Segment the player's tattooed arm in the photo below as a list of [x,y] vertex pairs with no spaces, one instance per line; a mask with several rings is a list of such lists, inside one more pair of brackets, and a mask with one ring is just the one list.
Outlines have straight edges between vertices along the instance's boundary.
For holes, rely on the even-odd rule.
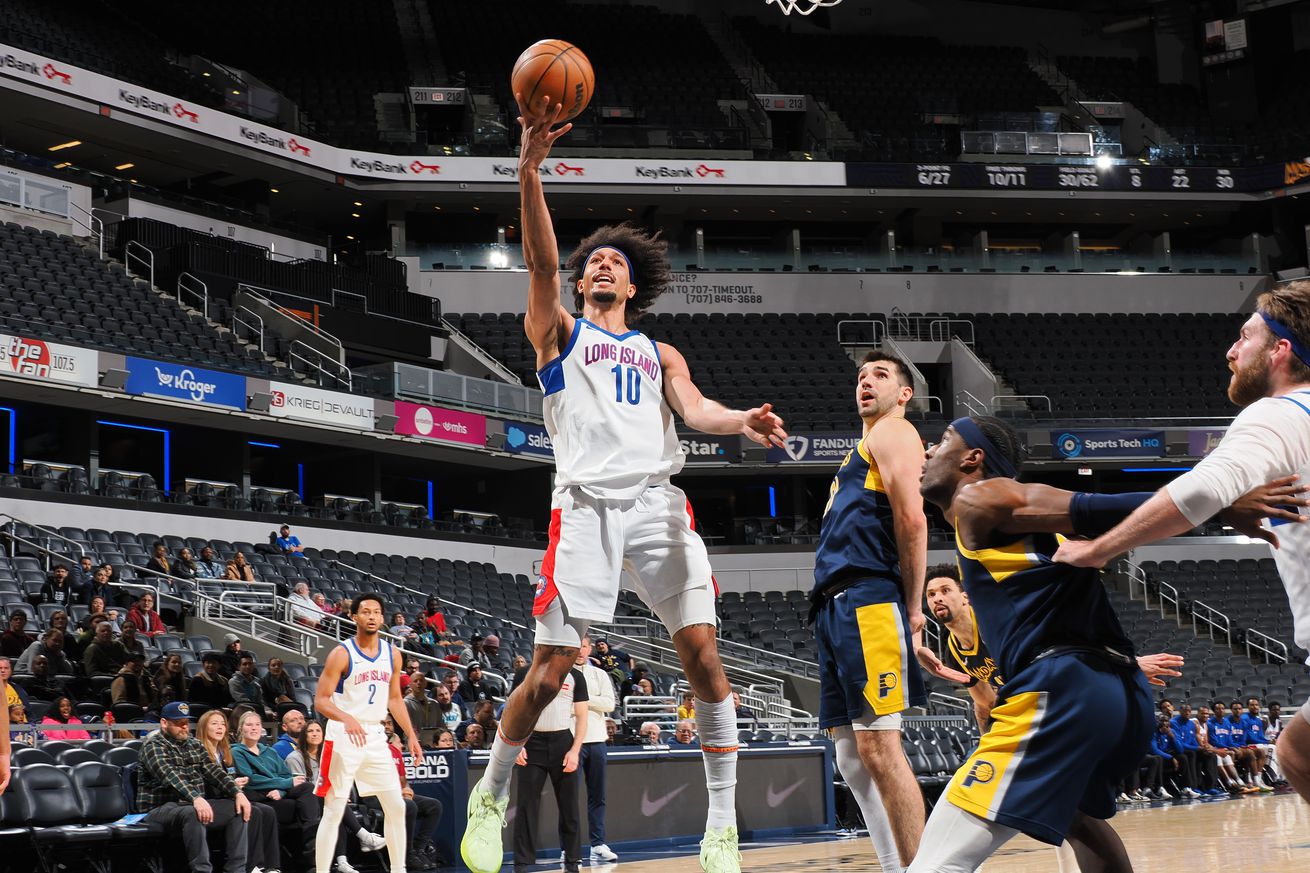
[[688,426],[704,433],[726,435],[739,433],[764,446],[784,447],[787,436],[782,418],[772,411],[772,404],[766,403],[750,410],[732,410],[715,401],[705,397],[691,379],[690,369],[681,353],[667,343],[657,343],[663,371],[665,394],[670,406]]
[[525,332],[538,354],[538,365],[543,365],[558,354],[573,327],[573,318],[561,304],[558,245],[538,170],[556,140],[571,129],[571,123],[556,127],[564,110],[557,104],[553,107],[544,103],[537,107],[520,107],[522,114],[518,120],[523,127],[518,174],[521,199],[522,245],[524,261],[529,273],[529,293],[525,319]]

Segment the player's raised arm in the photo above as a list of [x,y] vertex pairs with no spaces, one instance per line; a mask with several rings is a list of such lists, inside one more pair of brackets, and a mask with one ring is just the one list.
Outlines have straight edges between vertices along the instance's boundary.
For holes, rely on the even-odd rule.
[[912,632],[917,633],[922,629],[925,621],[922,613],[927,555],[927,522],[919,489],[922,467],[923,448],[921,439],[913,425],[900,416],[886,419],[875,424],[865,438],[867,449],[876,462],[893,514],[893,526],[902,583]]
[[772,412],[772,405],[768,403],[750,410],[732,410],[704,396],[692,381],[689,368],[683,356],[669,344],[661,342],[657,344],[663,371],[665,395],[670,406],[688,426],[704,433],[726,435],[740,433],[762,445],[782,447],[787,437],[781,417]]
[[315,713],[322,717],[341,722],[353,744],[363,747],[366,741],[365,731],[356,718],[340,709],[333,701],[333,696],[348,665],[348,655],[341,646],[336,646],[328,656],[316,687],[314,706]]
[[530,283],[524,330],[538,353],[538,366],[549,362],[560,350],[561,340],[571,334],[573,318],[561,304],[558,245],[545,199],[539,169],[556,140],[572,129],[569,122],[552,130],[562,116],[563,108],[550,97],[533,107],[521,107],[519,121],[523,128],[518,169],[518,177],[521,196],[522,247]]

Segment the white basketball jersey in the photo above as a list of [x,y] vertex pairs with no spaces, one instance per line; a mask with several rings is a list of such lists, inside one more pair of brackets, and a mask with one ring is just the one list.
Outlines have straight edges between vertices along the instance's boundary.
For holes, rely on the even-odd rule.
[[674,427],[673,413],[664,400],[662,368],[654,341],[635,330],[617,336],[579,317],[563,353],[537,373],[544,393],[544,422],[553,444],[556,467],[556,487],[580,485],[600,498],[633,499],[650,483],[668,478],[680,471],[685,460]]
[[342,677],[333,696],[333,703],[344,712],[350,714],[364,727],[381,723],[387,715],[393,664],[393,657],[390,643],[380,638],[378,655],[372,659],[365,656],[352,638],[341,643],[349,658],[347,671]]

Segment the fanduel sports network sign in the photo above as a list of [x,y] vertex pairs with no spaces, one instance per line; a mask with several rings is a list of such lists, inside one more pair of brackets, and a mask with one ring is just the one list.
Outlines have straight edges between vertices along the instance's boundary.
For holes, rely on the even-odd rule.
[[395,401],[395,413],[398,419],[395,433],[430,439],[476,446],[486,446],[486,418],[482,415],[403,401]]
[[271,400],[269,414],[275,417],[288,418],[339,425],[370,430],[374,429],[374,403],[372,399],[348,394],[288,383],[270,382]]
[[857,445],[861,437],[858,433],[841,434],[833,433],[793,433],[788,437],[784,448],[768,448],[766,456],[767,463],[827,463],[838,464],[844,459],[847,453]]
[[183,400],[189,402],[244,410],[246,405],[245,380],[243,376],[127,356],[126,361],[129,377],[125,386],[128,393]]
[[1166,456],[1165,432],[1158,430],[1134,429],[1080,429],[1069,431],[1051,431],[1052,457],[1056,459],[1135,458],[1156,458]]
[[88,386],[96,386],[98,378],[98,354],[91,350],[12,335],[0,334],[0,375],[18,376],[23,378]]

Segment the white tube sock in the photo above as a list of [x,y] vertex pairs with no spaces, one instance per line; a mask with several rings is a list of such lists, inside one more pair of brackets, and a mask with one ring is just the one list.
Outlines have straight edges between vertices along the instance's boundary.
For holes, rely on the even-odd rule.
[[481,781],[482,786],[498,799],[508,795],[510,788],[510,781],[517,758],[528,738],[518,741],[507,741],[502,732],[498,730],[490,751],[490,757]]
[[695,704],[697,728],[702,750],[709,801],[706,829],[719,829],[736,826],[735,793],[738,750],[738,742],[735,709],[730,695],[719,702],[712,703],[696,699]]

